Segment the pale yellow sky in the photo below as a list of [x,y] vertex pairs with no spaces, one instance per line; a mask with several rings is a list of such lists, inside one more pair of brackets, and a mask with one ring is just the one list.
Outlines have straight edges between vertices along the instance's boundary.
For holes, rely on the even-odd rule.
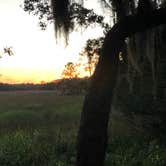
[[97,37],[102,35],[102,30],[99,28],[89,29],[82,33],[78,32],[73,32],[70,38],[69,42],[69,46],[65,49],[63,45],[57,45],[55,39],[54,34],[53,25],[48,26],[47,31],[41,31],[39,27],[37,26],[38,22],[37,18],[29,15],[22,10],[19,6],[24,0],[0,0],[0,24],[1,22],[0,31],[0,55],[3,51],[3,47],[8,46],[13,46],[14,56],[10,57],[3,55],[3,57],[0,61],[0,82],[16,83],[25,82],[32,82],[37,83],[43,81],[41,80],[48,81],[54,80],[60,77],[61,72],[67,62],[70,61],[76,62],[79,58],[78,55],[84,45],[87,38],[92,38]]

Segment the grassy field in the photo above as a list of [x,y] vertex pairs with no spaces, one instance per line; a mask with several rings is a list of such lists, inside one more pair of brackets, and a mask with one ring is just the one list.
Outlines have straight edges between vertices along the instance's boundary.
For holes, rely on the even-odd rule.
[[[79,122],[81,109],[83,100],[83,96],[57,96],[54,91],[11,91],[7,92],[0,92],[0,166],[70,166],[74,165],[76,153],[75,148],[76,138]],[[106,157],[106,166],[166,166],[166,151],[164,147],[159,146],[155,140],[148,142],[141,134],[134,130],[130,123],[125,119],[121,113],[113,112],[111,117],[111,121],[109,125],[109,144]]]

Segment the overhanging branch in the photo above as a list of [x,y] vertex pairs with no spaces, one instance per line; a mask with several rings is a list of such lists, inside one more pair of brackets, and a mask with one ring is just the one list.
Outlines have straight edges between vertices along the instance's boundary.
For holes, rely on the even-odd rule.
[[92,78],[91,85],[88,93],[85,98],[84,103],[83,109],[81,115],[81,119],[79,131],[78,135],[77,156],[77,166],[103,166],[106,149],[107,141],[107,131],[109,116],[110,108],[116,82],[118,71],[118,55],[123,45],[125,38],[130,36],[135,33],[144,31],[162,24],[166,24],[166,8],[162,8],[151,12],[146,15],[142,15],[126,16],[116,24],[114,26],[107,34],[105,38],[98,64]]
[[142,32],[152,28],[159,25],[164,24],[166,24],[166,8],[162,8],[160,9],[154,10],[146,15],[140,15],[142,14],[136,15],[132,15],[124,17],[123,19],[116,24],[115,25],[111,30],[110,33],[114,33],[114,35],[116,31],[117,32],[116,35],[120,37],[122,40],[127,37],[131,36],[133,34],[138,32]]

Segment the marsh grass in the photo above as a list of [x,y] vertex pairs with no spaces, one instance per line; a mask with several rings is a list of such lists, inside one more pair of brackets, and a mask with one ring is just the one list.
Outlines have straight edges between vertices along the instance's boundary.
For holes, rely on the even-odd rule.
[[[54,91],[27,91],[29,92],[21,91],[15,92],[0,92],[0,107],[1,105],[0,114],[0,166],[73,166],[75,161],[76,153],[75,149],[76,143],[76,136],[78,128],[80,116],[80,111],[82,106],[83,96],[57,96]],[[166,166],[166,149],[155,140],[148,141],[145,136],[134,130],[130,123],[125,119],[121,113],[113,112],[111,115],[111,121],[109,125],[109,143],[106,158],[106,166]]]

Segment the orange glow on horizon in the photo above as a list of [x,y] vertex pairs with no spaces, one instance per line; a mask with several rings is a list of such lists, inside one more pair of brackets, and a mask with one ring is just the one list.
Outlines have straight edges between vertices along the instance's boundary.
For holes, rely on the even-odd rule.
[[[33,70],[28,69],[27,71],[25,68],[24,72],[22,69],[12,69],[11,67],[11,70],[7,69],[5,70],[6,72],[6,74],[2,75],[0,75],[0,83],[18,84],[23,83],[28,83],[39,84],[43,82],[49,82],[56,81],[56,80],[64,78],[64,77],[61,76],[62,71],[59,71],[55,72],[52,70]],[[89,74],[88,72],[83,70],[79,70],[79,78],[81,78],[89,76]]]
[[[55,38],[53,25],[49,25],[45,31],[41,31],[38,26],[38,20],[37,18],[26,13],[19,7],[23,0],[15,0],[11,1],[8,0],[0,2],[0,18],[1,22],[0,33],[0,57],[2,49],[7,46],[11,46],[15,55],[8,57],[10,56],[4,55],[0,60],[0,83],[33,83],[50,82],[57,79],[60,79],[62,71],[65,65],[69,62],[77,63],[79,60],[79,54],[85,45],[86,40],[90,38],[96,38],[103,35],[103,30],[99,27],[92,27],[87,29],[82,32],[76,31],[70,34],[68,43],[70,44],[67,47],[63,46],[63,43],[57,44]],[[79,70],[80,74],[79,77],[89,76],[89,73],[84,71],[83,69]]]

